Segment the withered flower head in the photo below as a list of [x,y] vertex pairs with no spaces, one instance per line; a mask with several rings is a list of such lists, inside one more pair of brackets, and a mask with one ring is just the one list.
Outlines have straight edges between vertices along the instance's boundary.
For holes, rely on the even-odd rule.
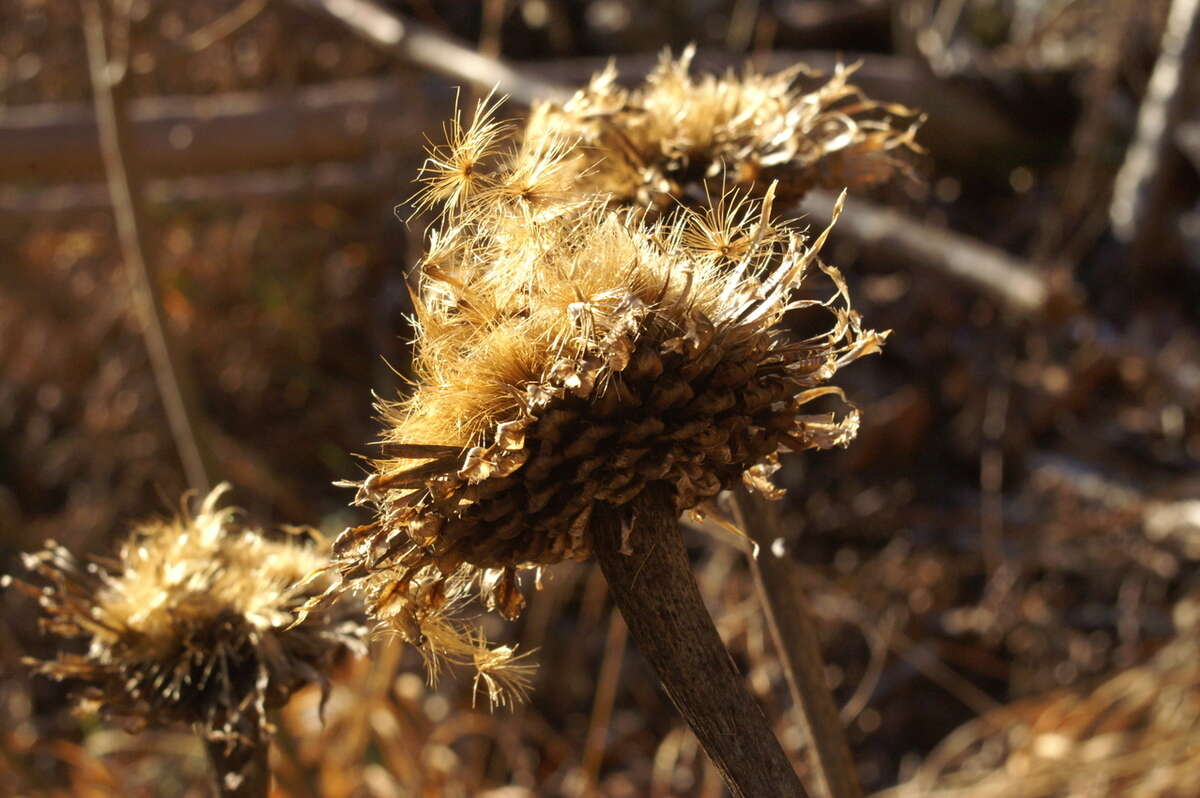
[[51,541],[38,553],[25,555],[25,568],[44,579],[44,587],[16,583],[40,600],[43,628],[63,638],[81,638],[87,642],[86,654],[59,653],[54,660],[32,662],[38,671],[54,679],[76,682],[84,707],[95,708],[134,727],[167,723],[191,724],[209,740],[258,739],[271,729],[265,711],[284,703],[297,688],[312,682],[324,683],[324,672],[341,649],[359,647],[363,629],[335,608],[314,612],[297,624],[297,610],[325,585],[304,582],[328,561],[321,548],[299,542],[271,540],[237,523],[234,509],[217,507],[226,485],[220,485],[207,496],[194,516],[185,511],[173,520],[147,521],[136,526],[115,557],[81,564],[65,548]]
[[[856,431],[856,413],[806,415],[808,401],[840,390],[825,384],[843,364],[877,349],[884,336],[861,328],[838,270],[817,259],[828,230],[811,242],[772,216],[773,188],[759,201],[731,194],[702,212],[683,210],[653,219],[581,193],[562,202],[560,176],[575,153],[558,138],[529,141],[505,152],[490,151],[472,164],[470,192],[448,191],[437,164],[427,165],[428,200],[443,203],[442,223],[434,228],[417,298],[415,388],[405,400],[383,406],[385,456],[359,488],[358,501],[376,508],[374,522],[345,531],[333,546],[342,588],[363,593],[369,613],[420,647],[434,664],[441,657],[501,673],[511,660],[481,647],[469,628],[449,615],[475,594],[510,619],[523,609],[517,571],[590,556],[589,520],[598,504],[622,508],[655,482],[668,487],[678,511],[693,510],[740,481],[774,494],[768,478],[780,449],[824,448],[847,442]],[[787,312],[829,314],[828,331],[800,341],[780,323]],[[822,270],[834,288],[826,299],[800,293],[806,273]]]
[[918,150],[914,137],[921,120],[906,107],[872,101],[849,82],[858,66],[838,66],[823,84],[808,92],[795,84],[802,75],[814,76],[802,65],[770,75],[755,73],[692,76],[689,71],[695,48],[690,47],[676,60],[666,53],[642,86],[623,88],[613,63],[565,103],[541,103],[531,112],[526,139],[539,141],[548,135],[579,141],[574,165],[586,190],[623,202],[663,204],[682,197],[699,182],[722,175],[730,184],[759,192],[776,180],[779,201],[795,201],[811,188],[860,188],[887,180],[905,166],[897,154],[904,149]]

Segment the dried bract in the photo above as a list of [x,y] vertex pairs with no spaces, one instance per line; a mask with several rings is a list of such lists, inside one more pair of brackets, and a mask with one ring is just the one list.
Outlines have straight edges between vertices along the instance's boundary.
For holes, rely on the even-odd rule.
[[[752,487],[773,491],[766,478],[780,449],[824,448],[844,443],[856,432],[857,413],[811,415],[803,409],[812,399],[841,391],[825,384],[843,364],[877,350],[884,336],[862,328],[839,272],[817,259],[828,230],[811,242],[773,217],[774,188],[758,201],[730,194],[704,212],[680,211],[652,219],[577,191],[571,201],[558,201],[558,181],[576,152],[567,146],[532,146],[527,139],[475,179],[488,187],[463,199],[437,185],[427,197],[443,204],[443,219],[433,232],[417,298],[416,388],[406,400],[384,406],[386,456],[359,487],[358,502],[376,508],[375,521],[346,531],[334,544],[334,562],[344,588],[363,593],[369,613],[423,649],[430,660],[486,661],[494,675],[513,657],[475,647],[473,633],[448,617],[475,593],[510,619],[522,610],[518,570],[591,555],[589,520],[598,504],[623,509],[651,483],[668,485],[678,512],[695,508],[743,480]],[[829,314],[828,331],[800,341],[780,323],[787,312]],[[800,294],[806,273],[822,270],[834,288],[826,299]]]
[[338,608],[313,612],[297,624],[297,609],[326,585],[305,580],[329,562],[321,548],[296,541],[276,541],[237,524],[234,509],[217,507],[226,484],[209,493],[196,514],[139,524],[114,558],[81,564],[63,547],[51,541],[38,553],[25,555],[25,567],[44,581],[44,587],[15,583],[41,602],[44,629],[62,638],[80,638],[88,643],[85,654],[59,653],[54,660],[31,662],[41,674],[78,685],[83,706],[100,710],[137,728],[152,723],[190,723],[209,740],[259,739],[270,730],[266,710],[283,704],[296,689],[309,683],[324,683],[324,672],[341,650],[360,647],[364,629]]
[[695,51],[689,47],[678,60],[665,55],[643,85],[631,89],[620,86],[612,64],[565,103],[543,103],[532,110],[525,139],[539,141],[546,136],[566,137],[579,143],[573,166],[582,173],[581,187],[620,203],[667,205],[688,195],[695,199],[695,184],[718,176],[729,185],[760,192],[773,181],[778,181],[777,198],[788,203],[798,199],[811,188],[859,188],[886,181],[905,166],[898,152],[918,149],[914,138],[921,119],[906,107],[872,101],[850,82],[856,66],[839,66],[823,84],[808,92],[795,85],[807,70],[802,66],[769,75],[754,73],[692,76],[688,71]]

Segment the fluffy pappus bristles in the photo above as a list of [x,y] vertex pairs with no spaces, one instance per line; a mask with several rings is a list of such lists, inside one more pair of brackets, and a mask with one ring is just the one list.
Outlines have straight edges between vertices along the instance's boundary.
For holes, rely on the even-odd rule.
[[53,660],[29,662],[40,674],[73,683],[83,706],[121,720],[131,727],[175,723],[191,725],[208,740],[260,740],[271,730],[266,711],[283,704],[296,689],[313,682],[324,684],[324,673],[343,650],[359,650],[365,630],[344,608],[317,610],[298,622],[298,609],[326,586],[315,574],[329,563],[323,546],[291,540],[274,540],[238,523],[234,509],[217,506],[228,485],[217,486],[192,515],[185,510],[174,519],[139,523],[114,557],[80,564],[66,549],[50,540],[41,552],[25,555],[25,566],[43,585],[15,583],[40,601],[43,629],[59,637],[83,639],[87,646],[85,654],[60,653]]
[[[519,571],[591,556],[590,517],[599,504],[622,509],[650,485],[667,485],[678,511],[698,508],[740,482],[775,495],[768,478],[780,450],[835,447],[853,438],[858,416],[851,405],[841,416],[806,413],[806,403],[841,390],[826,384],[842,365],[878,349],[885,336],[863,328],[839,272],[817,257],[829,230],[810,241],[773,216],[774,185],[757,200],[732,191],[701,212],[684,208],[651,217],[581,191],[568,204],[547,202],[534,225],[511,199],[488,190],[445,208],[416,295],[414,389],[404,401],[383,404],[385,454],[359,488],[357,502],[375,508],[374,521],[345,531],[334,544],[334,568],[342,577],[335,589],[361,593],[370,615],[423,650],[435,671],[437,658],[461,663],[471,649],[489,692],[521,693],[496,675],[515,665],[515,652],[484,647],[480,638],[450,616],[475,594],[510,619],[523,608]],[[797,341],[780,322],[788,311],[829,314],[830,326],[824,334]],[[825,299],[801,298],[800,289],[811,270],[822,271],[834,287]],[[554,174],[579,155],[558,146],[542,173]],[[515,167],[501,159],[483,179],[494,186]]]
[[666,53],[643,84],[630,89],[618,85],[616,67],[611,65],[565,103],[542,103],[533,109],[524,135],[529,140],[549,135],[577,139],[582,188],[620,203],[665,205],[689,195],[696,200],[696,184],[717,177],[758,193],[778,180],[777,197],[782,203],[796,201],[811,188],[860,188],[884,181],[906,168],[898,154],[904,149],[917,150],[915,135],[921,121],[916,113],[902,106],[871,101],[850,81],[857,66],[838,66],[822,85],[808,92],[794,85],[802,74],[813,74],[801,66],[773,74],[755,73],[693,76],[689,71],[695,48],[689,47],[677,60]]
[[441,202],[452,208],[483,188],[487,181],[484,165],[488,158],[496,153],[496,142],[503,138],[508,128],[506,124],[495,119],[495,113],[502,99],[489,95],[477,103],[471,123],[464,126],[462,109],[456,105],[452,118],[443,128],[444,144],[431,145],[426,148],[427,157],[421,168],[419,179],[423,186],[419,208]]

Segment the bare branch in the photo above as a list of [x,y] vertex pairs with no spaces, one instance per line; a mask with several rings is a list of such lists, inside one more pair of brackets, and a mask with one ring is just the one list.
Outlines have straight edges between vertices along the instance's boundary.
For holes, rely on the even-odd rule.
[[1162,208],[1167,175],[1166,166],[1173,146],[1172,135],[1183,114],[1188,96],[1188,83],[1200,67],[1200,0],[1173,0],[1161,43],[1160,52],[1140,108],[1136,133],[1116,178],[1110,212],[1113,229],[1118,238],[1132,245],[1135,259],[1143,261],[1148,244],[1157,241],[1164,229]]
[[560,100],[570,96],[571,90],[513,68],[497,60],[483,55],[470,47],[429,30],[369,0],[292,0],[295,5],[331,16],[368,41],[422,67],[488,90],[495,88],[527,106],[535,100]]
[[[172,179],[149,179],[144,182],[144,201],[148,206],[171,207],[187,205],[231,205],[254,201],[282,201],[318,198],[329,200],[349,200],[373,197],[384,199],[394,194],[398,184],[393,170],[385,159],[365,162],[305,165],[290,169]],[[0,213],[45,217],[71,217],[82,213],[111,210],[112,202],[107,186],[101,183],[66,183],[44,188],[29,188],[18,186],[0,186]]]
[[[271,169],[324,161],[349,161],[410,147],[421,121],[426,118],[419,93],[411,82],[396,78],[337,81],[287,92],[233,92],[207,96],[167,96],[129,99],[123,106],[129,146],[137,149],[138,165],[146,176],[160,177]],[[0,109],[0,180],[14,182],[78,181],[105,175],[93,107],[85,103],[53,103]]]
[[145,256],[147,238],[141,210],[141,186],[125,147],[121,111],[116,91],[110,75],[103,20],[98,0],[81,0],[86,48],[102,154],[104,159],[115,220],[131,291],[131,298],[141,323],[143,338],[172,434],[190,486],[202,495],[209,492],[210,485],[206,460],[196,429],[197,409],[186,389],[178,358],[174,354],[164,324],[164,315]]
[[[1044,312],[1053,297],[1047,279],[1025,263],[1000,250],[963,235],[927,224],[897,211],[855,198],[848,198],[834,233],[848,236],[873,249],[886,251],[898,260],[915,268],[928,268],[977,289],[1001,302],[1019,315],[1028,316]],[[820,227],[829,224],[834,199],[826,192],[813,191],[800,206],[815,226]]]

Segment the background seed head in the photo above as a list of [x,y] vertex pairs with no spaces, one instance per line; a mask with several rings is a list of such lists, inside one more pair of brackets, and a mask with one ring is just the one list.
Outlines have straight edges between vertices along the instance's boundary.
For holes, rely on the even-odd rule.
[[902,152],[919,150],[914,137],[921,120],[915,112],[903,106],[872,101],[850,82],[857,66],[840,66],[821,84],[808,91],[796,85],[801,77],[818,78],[802,65],[767,76],[748,68],[741,74],[692,76],[689,71],[695,48],[689,46],[677,60],[667,52],[642,84],[628,89],[620,84],[614,63],[564,103],[543,103],[533,109],[524,135],[530,140],[561,136],[579,142],[573,166],[585,191],[607,195],[611,201],[666,206],[686,197],[699,199],[698,184],[713,178],[759,195],[777,180],[776,196],[783,201],[796,201],[812,188],[861,188],[883,182],[906,168]]
[[325,586],[317,571],[329,564],[322,547],[297,541],[269,539],[237,522],[234,509],[217,507],[228,484],[214,488],[194,515],[185,511],[172,520],[145,522],[136,526],[115,557],[81,564],[64,548],[50,540],[41,552],[25,555],[26,568],[41,579],[42,587],[17,583],[41,602],[44,630],[64,638],[81,638],[87,645],[85,654],[59,653],[54,660],[30,662],[44,675],[75,683],[82,705],[125,721],[133,727],[165,723],[191,724],[212,740],[241,736],[256,739],[270,727],[265,713],[308,682],[324,682],[323,673],[342,650],[359,648],[364,631],[346,609],[313,611],[298,620],[300,607]]

